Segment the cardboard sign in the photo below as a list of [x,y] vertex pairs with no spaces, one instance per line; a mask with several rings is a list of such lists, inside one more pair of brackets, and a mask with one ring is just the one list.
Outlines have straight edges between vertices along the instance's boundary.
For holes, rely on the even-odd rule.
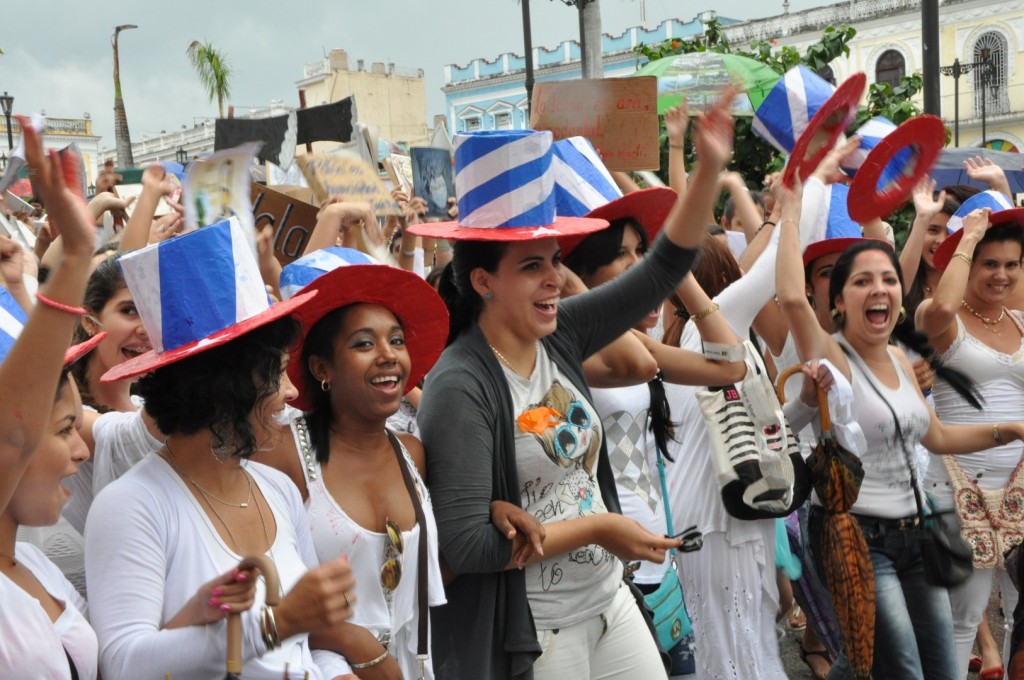
[[413,184],[415,195],[424,199],[427,205],[427,217],[448,219],[448,197],[455,197],[455,191],[452,170],[451,154],[448,150],[425,147],[413,147],[411,151],[412,169],[414,180]]
[[639,77],[541,82],[534,86],[530,124],[534,130],[550,130],[556,140],[577,136],[587,137],[597,150],[608,170],[658,170],[660,162],[658,142],[659,129],[657,109],[657,79],[652,76]]
[[275,229],[273,243],[275,256],[282,265],[286,265],[301,256],[316,225],[318,208],[300,199],[291,197],[273,188],[272,189],[252,182],[251,189],[252,209],[256,229],[260,230],[269,224]]
[[402,211],[392,197],[375,169],[370,167],[361,159],[342,155],[330,156],[322,155],[298,156],[296,161],[313,191],[314,198],[318,204],[329,197],[335,196],[347,201],[356,201],[369,202],[377,215],[402,215]]
[[256,253],[254,222],[250,200],[250,168],[259,149],[259,143],[251,142],[234,148],[216,152],[208,157],[191,163],[182,183],[183,190],[182,194],[186,227],[204,227],[236,215],[245,235],[251,238],[250,245]]

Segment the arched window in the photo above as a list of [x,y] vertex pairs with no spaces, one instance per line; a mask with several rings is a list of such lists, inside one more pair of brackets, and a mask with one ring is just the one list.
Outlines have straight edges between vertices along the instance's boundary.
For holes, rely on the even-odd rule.
[[975,115],[981,117],[983,97],[987,115],[1009,112],[1007,88],[1007,45],[1004,36],[997,32],[989,32],[980,36],[975,44],[973,52],[973,61],[977,63],[986,63],[990,65],[977,67],[973,70],[973,82],[975,94]]
[[827,64],[817,71],[817,75],[834,86],[837,84],[835,76],[833,70],[830,65]]
[[878,83],[887,83],[894,88],[899,84],[901,79],[906,74],[906,68],[905,61],[902,54],[898,51],[894,49],[889,49],[882,53],[876,63],[876,68],[875,81]]

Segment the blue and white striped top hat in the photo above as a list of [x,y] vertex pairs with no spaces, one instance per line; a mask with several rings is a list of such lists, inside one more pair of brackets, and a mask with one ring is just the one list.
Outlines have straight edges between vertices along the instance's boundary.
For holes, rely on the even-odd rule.
[[965,200],[949,220],[948,227],[951,233],[936,250],[933,256],[933,266],[940,271],[944,271],[959,247],[963,236],[963,222],[967,215],[976,210],[987,208],[991,210],[989,217],[989,226],[1010,223],[1024,229],[1024,208],[1014,207],[1007,196],[994,190],[988,190],[974,195]]
[[283,299],[290,299],[303,288],[324,274],[340,267],[354,265],[380,265],[379,261],[357,249],[334,246],[312,252],[297,259],[283,267],[280,277],[280,291]]
[[[612,222],[628,218],[640,225],[645,231],[648,243],[652,242],[676,202],[677,192],[663,186],[636,191],[623,195],[592,145],[585,137],[573,137],[555,142],[553,163],[558,214],[603,219]],[[586,237],[586,233],[558,237],[564,260]]]
[[593,232],[608,226],[604,220],[558,215],[553,166],[552,134],[548,131],[514,130],[456,134],[454,141],[455,151],[455,182],[459,213],[458,222],[424,223],[410,227],[409,232],[420,236],[458,240],[485,240],[500,241],[527,240]]
[[[755,112],[752,126],[754,131],[778,150],[790,156],[784,178],[789,184],[793,175],[798,173],[801,180],[806,179],[830,150],[852,119],[866,84],[864,73],[853,74],[837,89],[806,66],[799,65],[786,73],[775,85]],[[827,134],[827,141],[814,149],[810,149],[812,142],[822,133]]]
[[843,251],[855,241],[863,238],[861,226],[850,217],[847,208],[849,187],[842,184],[831,184],[822,206],[826,224],[823,238],[808,245],[803,254],[804,267],[826,254]]
[[112,382],[144,374],[202,351],[218,346],[294,311],[313,296],[305,295],[271,306],[254,254],[237,219],[233,217],[195,231],[124,255],[118,260],[127,285],[153,346],[153,350],[112,368],[101,378],[101,382]]
[[882,117],[873,118],[864,124],[857,132],[861,139],[858,149],[847,157],[843,170],[855,178],[850,186],[849,212],[854,219],[862,223],[890,214],[907,200],[918,183],[930,170],[945,142],[945,125],[937,116],[921,115],[909,119],[897,127],[890,121]]

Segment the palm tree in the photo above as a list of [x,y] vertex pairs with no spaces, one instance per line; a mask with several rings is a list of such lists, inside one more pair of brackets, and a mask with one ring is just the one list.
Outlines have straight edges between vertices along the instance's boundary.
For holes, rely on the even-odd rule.
[[117,163],[119,167],[125,168],[134,166],[128,123],[122,95],[119,70],[118,35],[121,31],[137,28],[137,25],[117,25],[112,37],[114,92],[115,143]]
[[232,72],[225,54],[213,46],[211,42],[201,43],[197,41],[193,41],[186,50],[190,63],[196,71],[202,85],[206,91],[210,102],[217,99],[220,119],[224,117],[224,100],[230,96],[230,79]]

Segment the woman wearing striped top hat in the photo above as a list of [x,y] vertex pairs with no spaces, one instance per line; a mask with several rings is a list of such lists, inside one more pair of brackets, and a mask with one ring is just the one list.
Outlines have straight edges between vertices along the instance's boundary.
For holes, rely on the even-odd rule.
[[[460,222],[409,227],[416,234],[455,240],[454,255],[440,287],[451,314],[449,345],[426,381],[419,419],[443,557],[457,578],[447,587],[448,604],[434,610],[434,664],[438,678],[596,678],[665,677],[656,646],[622,580],[622,559],[660,561],[680,541],[655,535],[621,515],[601,426],[582,372],[582,361],[634,325],[675,287],[693,264],[717,174],[730,156],[732,124],[724,104],[710,108],[696,134],[700,161],[685,202],[676,205],[645,261],[605,286],[560,301],[564,281],[557,237],[589,233],[608,226],[604,220],[553,216],[550,133],[525,132],[460,135],[455,155]],[[491,502],[502,501],[524,508],[508,528],[491,523]],[[541,553],[530,551],[526,517],[541,521],[546,536]]]
[[[308,293],[270,307],[253,250],[234,218],[123,256],[119,262],[155,350],[114,367],[101,379],[115,381],[138,377],[137,388],[150,415],[167,438],[162,448],[105,488],[92,503],[86,526],[86,568],[92,620],[100,645],[100,669],[104,678],[162,677],[212,677],[222,672],[226,650],[226,616],[240,614],[245,677],[278,679],[285,669],[314,678],[333,677],[346,671],[337,657],[312,658],[309,635],[338,625],[351,614],[354,601],[352,573],[344,559],[318,565],[298,493],[286,476],[250,459],[282,436],[274,418],[296,393],[286,375],[287,349],[299,334],[292,315],[318,293]],[[275,563],[283,590],[279,606],[266,606],[265,587],[252,571],[236,569],[242,556],[264,555]]]
[[[984,191],[966,200],[950,221],[957,228],[936,251],[933,262],[942,275],[932,299],[922,302],[918,310],[919,325],[947,364],[972,375],[985,402],[985,411],[976,411],[939,378],[933,388],[936,414],[946,422],[966,424],[1018,419],[1024,407],[1024,313],[1006,308],[1007,302],[1019,284],[1024,223],[1024,209],[1010,207],[1005,195]],[[1008,632],[1013,626],[1009,613],[1014,610],[1018,594],[1003,564],[1002,555],[1024,538],[1024,512],[1020,512],[1016,500],[1024,490],[1024,477],[1018,473],[1024,450],[1019,442],[1003,441],[996,427],[989,450],[967,456],[947,456],[929,465],[924,485],[939,510],[957,518],[960,532],[974,550],[975,571],[967,581],[950,591],[959,670],[965,674],[978,625],[985,614],[994,578],[998,576]],[[985,669],[988,677],[1002,676],[1001,667]],[[1008,635],[1003,657],[1009,658]]]

